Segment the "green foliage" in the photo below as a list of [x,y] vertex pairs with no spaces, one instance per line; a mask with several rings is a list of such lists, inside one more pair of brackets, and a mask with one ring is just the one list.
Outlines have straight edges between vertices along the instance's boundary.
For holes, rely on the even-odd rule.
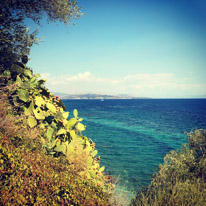
[[78,117],[78,113],[77,109],[74,109],[73,114],[76,119]]
[[32,128],[37,125],[37,121],[36,120],[33,116],[29,116],[28,119],[28,123],[31,128]]
[[33,109],[34,116],[35,116],[37,120],[41,120],[45,119],[44,113],[43,112],[40,107],[36,107],[36,109]]
[[189,138],[188,140],[189,144],[189,146],[194,152],[195,150],[196,155],[201,158],[201,157],[205,157],[206,153],[206,130],[197,130],[188,134]]
[[74,128],[74,127],[76,124],[77,123],[77,119],[76,118],[72,118],[67,122],[66,127],[67,129],[71,129]]
[[[12,153],[12,157],[14,161],[15,172],[6,169],[11,164],[4,159],[0,162],[5,163],[3,170],[5,175],[0,180],[3,182],[0,189],[3,196],[7,197],[7,201],[0,198],[2,204],[17,204],[57,205],[64,200],[64,205],[110,205],[109,200],[110,196],[109,194],[115,187],[108,181],[104,174],[104,167],[100,167],[100,157],[95,158],[97,151],[93,142],[81,134],[85,129],[84,125],[80,123],[83,119],[78,117],[78,112],[75,108],[73,112],[73,117],[69,118],[69,112],[65,112],[59,99],[47,90],[44,86],[44,80],[39,80],[39,74],[33,75],[28,68],[25,68],[25,72],[15,75],[0,76],[0,81],[4,82],[4,86],[0,90],[10,108],[13,115],[22,119],[20,124],[8,138],[8,153]],[[26,131],[17,137],[14,133],[21,128]],[[56,161],[58,162],[55,170],[51,165]],[[20,177],[24,177],[27,183],[22,185],[21,182],[25,180]],[[5,186],[5,182],[12,182],[9,185]],[[64,168],[62,173],[60,173],[62,167]],[[18,200],[17,194],[21,194]],[[1,137],[4,138],[4,133],[2,133]],[[7,174],[8,170],[11,173],[11,175]]]
[[25,90],[21,89],[19,89],[18,91],[17,89],[17,94],[20,100],[25,101],[23,102],[27,102],[29,99],[29,92]]
[[40,96],[35,96],[35,104],[39,107],[40,107],[45,104],[45,103],[44,99]]
[[[39,80],[40,74],[33,74],[29,68],[21,68],[17,66],[12,66],[10,70],[1,71],[0,76],[1,87],[0,92],[0,193],[0,204],[5,205],[98,205],[115,205],[115,202],[110,203],[110,192],[115,187],[108,180],[104,173],[104,166],[100,168],[100,156],[96,157],[98,153],[93,142],[81,133],[87,128],[81,123],[83,119],[78,117],[78,112],[75,108],[73,112],[73,117],[69,117],[69,112],[65,112],[65,107],[62,102],[45,88],[44,84],[45,80]],[[160,165],[159,171],[155,175],[151,183],[146,190],[138,193],[136,197],[132,200],[131,205],[201,205],[205,205],[206,193],[206,161],[205,157],[206,147],[206,130],[199,130],[189,133],[188,145],[182,147],[180,151],[172,151],[164,157],[164,164]],[[2,102],[6,102],[7,106],[14,117],[5,112]]]
[[[69,0],[54,0],[52,1],[48,0],[44,1],[38,0],[33,1],[15,0],[1,0],[0,13],[0,67],[2,66],[5,68],[10,68],[13,62],[19,61],[20,58],[24,55],[28,55],[30,51],[30,47],[39,41],[37,38],[38,30],[30,33],[29,28],[26,27],[25,23],[25,19],[28,18],[32,19],[35,23],[39,24],[43,16],[46,16],[49,22],[63,21],[66,24],[70,23],[71,19],[75,19],[82,15],[80,9],[77,5],[77,1]],[[32,76],[27,71],[24,75]]]
[[40,144],[36,141],[32,141],[24,138],[21,141],[21,146],[15,147],[12,142],[7,136],[0,134],[0,204],[3,205],[103,205],[110,205],[109,201],[110,195],[106,193],[100,188],[94,187],[89,181],[82,180],[72,173],[67,162],[62,157],[56,158],[51,157],[44,154]]
[[177,205],[196,205],[201,206],[205,205],[206,195],[206,161],[205,157],[206,145],[206,130],[196,130],[196,131],[189,133],[188,144],[183,146],[180,151],[172,151],[164,157],[164,164],[160,165],[159,170],[155,175],[151,183],[148,188],[144,191],[140,191],[137,195],[135,199],[133,199],[131,205],[159,205],[166,205],[170,206]]
[[46,103],[46,107],[53,113],[56,113],[56,108],[53,104],[49,103]]
[[11,74],[9,70],[5,70],[2,74],[2,76],[10,76]]

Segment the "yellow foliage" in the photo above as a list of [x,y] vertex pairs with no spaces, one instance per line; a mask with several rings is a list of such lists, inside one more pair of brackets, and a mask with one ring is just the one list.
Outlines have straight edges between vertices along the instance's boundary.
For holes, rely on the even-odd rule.
[[68,159],[62,155],[56,158],[46,155],[42,146],[41,141],[40,133],[28,127],[24,119],[24,116],[13,116],[9,114],[9,109],[3,104],[7,101],[0,101],[0,205],[83,205],[98,205],[107,206],[111,205],[110,200],[110,194],[104,192],[102,188],[96,186],[90,181],[81,177],[83,176],[82,171],[86,172],[86,163],[90,153],[82,150],[82,147],[76,143],[74,145],[74,153],[67,153]]

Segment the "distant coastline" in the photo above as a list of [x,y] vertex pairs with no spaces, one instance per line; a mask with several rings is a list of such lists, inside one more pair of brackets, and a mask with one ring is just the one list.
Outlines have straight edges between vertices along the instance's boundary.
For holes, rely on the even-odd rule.
[[102,101],[108,99],[126,99],[124,100],[131,99],[206,99],[206,95],[199,96],[185,97],[177,98],[179,97],[173,98],[160,98],[142,97],[137,97],[131,96],[124,94],[112,95],[94,94],[89,93],[87,94],[69,94],[57,92],[54,92],[54,95],[57,96],[62,99],[65,100],[70,99],[79,100],[83,99],[81,100],[100,100]]
[[70,94],[58,93],[59,92],[55,93],[55,95],[60,97],[60,98],[65,100],[66,99],[89,99],[93,100],[95,99],[99,100],[112,99],[150,99],[152,98],[144,97],[134,97],[122,94],[123,95],[109,95],[93,94]]

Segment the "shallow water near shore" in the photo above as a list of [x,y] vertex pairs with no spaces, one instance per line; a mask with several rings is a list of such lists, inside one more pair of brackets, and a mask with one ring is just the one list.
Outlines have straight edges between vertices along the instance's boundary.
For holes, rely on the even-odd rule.
[[83,134],[95,142],[98,153],[101,157],[101,165],[106,167],[105,172],[115,178],[119,178],[118,182],[119,188],[129,192],[136,191],[148,185],[151,179],[152,174],[158,169],[158,165],[163,162],[163,156],[171,150],[175,150],[181,147],[181,144],[187,142],[187,136],[184,132],[189,132],[196,129],[206,129],[206,99],[136,99],[132,100],[106,100],[102,101],[98,100],[63,100],[72,118],[72,109],[77,109],[79,113],[79,117],[83,118],[83,124],[87,126]]

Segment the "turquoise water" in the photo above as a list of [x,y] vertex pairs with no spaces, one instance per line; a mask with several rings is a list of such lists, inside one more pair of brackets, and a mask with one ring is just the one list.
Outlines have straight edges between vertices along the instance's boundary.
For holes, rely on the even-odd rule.
[[116,178],[119,177],[118,185],[123,186],[129,191],[137,190],[148,185],[152,175],[157,169],[159,164],[163,162],[164,155],[171,150],[180,148],[181,144],[187,142],[187,135],[183,132],[189,132],[192,130],[201,128],[206,129],[206,99],[141,99],[137,100],[106,100],[102,101],[98,100],[64,100],[67,109],[72,114],[73,109],[78,108],[79,116],[84,119],[83,123],[88,127],[83,134],[94,141],[99,154],[101,157],[101,165],[106,165],[106,173],[112,175]]

